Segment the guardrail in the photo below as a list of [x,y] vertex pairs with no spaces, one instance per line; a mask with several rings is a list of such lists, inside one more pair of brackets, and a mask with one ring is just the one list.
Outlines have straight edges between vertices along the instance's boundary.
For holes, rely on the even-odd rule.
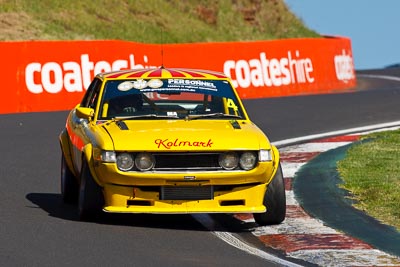
[[0,42],[0,56],[2,60],[0,71],[2,86],[2,96],[0,100],[0,113],[32,112],[66,110],[73,108],[81,100],[82,96],[95,74],[106,71],[134,68],[166,66],[214,70],[222,72],[231,77],[242,98],[263,98],[327,92],[333,90],[342,90],[354,87],[356,82],[350,39],[342,37],[289,39],[266,41],[177,44],[167,44],[163,45],[111,40],[107,41],[44,41]]

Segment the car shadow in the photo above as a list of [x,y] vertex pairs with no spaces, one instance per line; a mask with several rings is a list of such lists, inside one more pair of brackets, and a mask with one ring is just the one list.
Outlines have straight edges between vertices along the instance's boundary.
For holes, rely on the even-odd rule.
[[[212,215],[213,218],[221,222],[213,225],[212,229],[207,229],[191,215],[187,214],[131,214],[103,213],[93,221],[84,223],[93,223],[109,225],[124,226],[150,228],[155,228],[181,230],[200,231],[219,231],[242,232],[249,232],[253,226],[248,224],[241,224],[230,215],[220,214]],[[80,221],[76,205],[65,204],[60,194],[52,193],[28,193],[25,198],[38,207],[47,212],[49,216],[71,221]]]

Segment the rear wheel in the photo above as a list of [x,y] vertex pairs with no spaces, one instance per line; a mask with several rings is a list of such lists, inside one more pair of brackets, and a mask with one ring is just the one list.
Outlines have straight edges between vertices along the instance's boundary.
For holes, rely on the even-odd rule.
[[69,168],[67,164],[65,159],[64,154],[62,154],[61,163],[61,192],[64,203],[71,204],[76,204],[78,199],[79,187],[76,178]]
[[279,224],[285,219],[286,211],[286,202],[284,181],[282,171],[281,165],[279,163],[278,169],[273,179],[268,186],[264,198],[263,203],[266,207],[267,211],[263,213],[254,213],[253,216],[257,224],[262,225],[270,225]]
[[84,159],[81,174],[79,193],[79,203],[78,201],[79,218],[82,220],[86,220],[90,221],[94,220],[101,215],[102,208],[104,204],[104,198],[103,194],[102,189],[94,180],[91,173],[88,164]]

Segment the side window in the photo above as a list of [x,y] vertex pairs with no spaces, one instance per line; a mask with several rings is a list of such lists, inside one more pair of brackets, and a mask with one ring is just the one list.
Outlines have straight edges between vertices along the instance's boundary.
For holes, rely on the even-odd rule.
[[96,78],[95,78],[90,85],[81,103],[81,106],[84,107],[89,107],[95,109],[102,82],[100,79]]

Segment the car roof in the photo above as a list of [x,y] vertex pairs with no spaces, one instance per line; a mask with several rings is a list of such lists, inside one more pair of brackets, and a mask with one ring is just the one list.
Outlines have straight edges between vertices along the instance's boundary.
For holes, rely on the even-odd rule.
[[158,78],[166,78],[201,79],[228,79],[228,77],[222,73],[213,71],[205,70],[194,69],[178,68],[166,68],[160,67],[162,68],[137,69],[123,70],[110,72],[106,73],[98,74],[99,77],[104,79],[135,79]]

